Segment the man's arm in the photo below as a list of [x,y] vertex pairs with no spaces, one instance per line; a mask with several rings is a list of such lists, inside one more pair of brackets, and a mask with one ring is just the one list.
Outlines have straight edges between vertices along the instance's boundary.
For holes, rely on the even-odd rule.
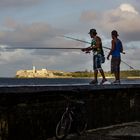
[[113,39],[111,42],[111,49],[107,57],[108,61],[109,59],[109,58],[115,48],[115,41]]
[[124,54],[126,53],[124,52],[123,51],[123,46],[121,41],[121,47],[120,52]]
[[82,51],[86,51],[84,52],[88,53],[92,50],[96,48],[98,48],[102,45],[99,44],[101,44],[101,40],[98,36],[96,39],[96,45],[92,45],[86,48],[82,49]]

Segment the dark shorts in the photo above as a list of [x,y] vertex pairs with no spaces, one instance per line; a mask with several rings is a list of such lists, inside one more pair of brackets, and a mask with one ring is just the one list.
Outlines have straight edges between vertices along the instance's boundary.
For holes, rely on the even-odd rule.
[[102,61],[102,55],[100,54],[96,54],[98,55],[93,55],[93,70],[102,69],[101,65]]
[[120,57],[112,57],[111,62],[111,73],[118,72],[120,71],[120,64],[121,60]]

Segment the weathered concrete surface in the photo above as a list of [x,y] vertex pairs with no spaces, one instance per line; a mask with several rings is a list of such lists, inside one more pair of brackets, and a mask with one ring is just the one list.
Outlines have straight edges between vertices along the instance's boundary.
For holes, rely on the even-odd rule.
[[93,129],[126,122],[135,121],[140,121],[140,85],[138,84],[109,85],[96,85],[98,86],[80,84],[74,85],[68,85],[50,85],[28,86],[15,86],[11,85],[7,86],[0,86],[0,140],[7,140],[11,139],[16,140],[44,140],[55,135],[55,129],[56,125],[60,119],[61,116],[65,109],[66,105],[66,101],[63,96],[67,96],[73,99],[82,100],[86,103],[87,114],[88,122],[88,129]]
[[[105,127],[89,130],[86,131],[84,135],[79,136],[75,134],[71,134],[64,139],[69,140],[140,140],[140,122],[128,122],[130,123],[125,123],[116,125],[112,125],[112,126]],[[56,140],[56,138],[54,137],[50,138],[46,139],[48,140]]]
[[46,92],[47,95],[47,92],[51,92],[51,91],[55,92],[60,91],[66,91],[70,92],[72,91],[76,91],[80,92],[79,91],[83,92],[86,91],[86,92],[91,91],[94,93],[93,91],[97,91],[110,90],[131,90],[140,89],[140,84],[128,84],[112,85],[96,85],[80,84],[59,84],[55,85],[32,85],[26,86],[28,85],[24,86],[20,85],[22,86],[18,85],[20,86],[10,85],[6,86],[2,85],[0,87],[0,93],[33,93]]

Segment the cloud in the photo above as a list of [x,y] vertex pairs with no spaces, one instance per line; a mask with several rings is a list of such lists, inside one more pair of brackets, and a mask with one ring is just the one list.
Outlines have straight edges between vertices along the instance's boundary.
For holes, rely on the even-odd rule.
[[5,8],[6,6],[6,8],[13,7],[20,7],[29,6],[37,4],[42,1],[44,0],[0,0],[0,6],[1,8]]
[[[1,45],[4,45],[12,48],[13,47],[25,48],[40,47],[47,47],[52,48],[50,47],[60,48],[65,47],[63,48],[72,47],[80,47],[85,46],[85,44],[80,42],[69,40],[71,39],[67,39],[59,35],[65,35],[67,32],[62,29],[58,29],[51,26],[50,24],[38,22],[39,23],[25,24],[16,22],[14,19],[10,18],[8,18],[4,23],[4,27],[7,29],[5,30],[0,31],[0,35]],[[44,54],[44,50],[38,50],[34,53],[41,53],[42,55]],[[50,55],[49,53],[46,54]],[[60,53],[60,51],[57,52]]]
[[[55,48],[63,47],[67,48],[68,47],[85,47],[85,44],[80,42],[64,38],[58,35],[63,35],[67,33],[67,32],[60,29],[53,28],[52,26],[46,23],[42,23],[22,24],[10,18],[8,18],[4,23],[6,30],[4,30],[0,31],[0,36],[1,44],[0,48],[2,49],[1,52],[1,57],[0,55],[1,60],[0,65],[5,67],[7,70],[7,65],[12,66],[11,72],[9,73],[13,74],[16,71],[20,69],[31,69],[33,64],[34,65],[38,67],[36,68],[41,68],[56,69],[69,70],[67,71],[75,70],[75,71],[85,67],[84,60],[86,63],[86,59],[84,59],[83,55],[84,55],[81,51],[81,50],[45,50],[34,50],[36,49],[30,50],[20,50],[22,49],[7,50],[4,48],[9,47],[17,47],[22,48],[22,47],[26,48],[31,47],[57,47]],[[0,70],[1,72],[4,73],[4,71]],[[7,21],[11,21],[9,22],[7,24]]]
[[[89,9],[82,11],[78,21],[77,14],[75,19],[73,15],[72,20],[65,12],[65,20],[59,20],[59,27],[57,22],[53,22],[53,26],[47,22],[42,22],[45,20],[38,22],[34,22],[30,21],[30,23],[20,22],[11,17],[7,17],[3,23],[3,30],[1,27],[0,33],[1,47],[3,49],[0,56],[1,60],[0,65],[1,66],[0,73],[2,75],[5,73],[15,75],[16,70],[23,69],[32,69],[32,65],[34,65],[38,68],[58,69],[68,71],[75,71],[89,69],[87,70],[92,70],[92,55],[87,55],[79,50],[11,50],[3,50],[7,47],[54,47],[85,47],[86,44],[72,40],[61,37],[58,35],[66,35],[74,37],[79,35],[79,39],[83,38],[90,39],[87,33],[88,33],[89,29],[95,27],[100,35],[102,35],[104,43],[107,40],[106,46],[110,46],[110,41],[111,39],[110,32],[114,29],[118,30],[121,39],[123,39],[123,43],[127,54],[122,56],[123,60],[139,68],[139,47],[134,45],[133,44],[133,48],[129,48],[128,43],[134,41],[140,40],[140,31],[139,27],[140,19],[140,15],[138,9],[134,5],[126,3],[122,3],[120,6],[110,10],[104,11],[97,11]],[[25,6],[29,1],[29,5],[37,4],[40,0],[28,0],[24,1],[14,0],[9,1],[8,0],[1,2],[7,7],[14,7],[15,2],[15,6]],[[104,70],[110,70],[110,61],[106,61],[103,66]],[[120,64],[125,68],[127,67],[123,64]],[[78,4],[79,0],[75,3],[73,4]],[[70,19],[67,21],[67,17]],[[4,71],[5,68],[8,71]],[[12,5],[9,3],[12,2]],[[81,12],[77,12],[78,14]]]
[[10,17],[6,17],[4,21],[3,26],[10,29],[16,28],[18,25],[18,21],[17,23],[14,19]]
[[138,13],[132,5],[128,4],[124,4],[120,5],[120,7],[121,11],[133,13],[137,15]]
[[[107,42],[102,44],[109,47],[111,44],[111,36],[110,34],[113,29],[114,29],[118,30],[119,34],[124,46],[124,51],[126,51],[126,55],[122,55],[122,60],[127,63],[134,67],[135,69],[139,69],[139,61],[140,57],[139,55],[140,49],[139,45],[135,45],[137,41],[140,41],[140,30],[139,26],[140,22],[140,16],[139,12],[135,7],[134,5],[127,3],[121,3],[120,6],[113,9],[110,9],[106,11],[101,12],[93,11],[85,11],[81,14],[80,19],[85,25],[85,21],[86,23],[86,24],[94,26],[100,34],[98,35],[101,35],[103,39],[103,42]],[[104,66],[103,65],[104,70],[109,70],[109,63],[107,60]],[[121,65],[121,69],[128,69],[130,68],[123,63]],[[133,43],[133,47],[129,47],[131,43],[132,41]],[[105,53],[106,55],[108,54],[106,53]],[[94,18],[89,18],[92,17]],[[109,40],[110,40],[110,41],[106,41]]]
[[81,22],[82,21],[91,22],[94,20],[96,20],[96,13],[95,12],[91,10],[89,10],[82,12],[82,13],[80,17]]
[[[28,45],[32,46],[37,45],[41,43],[43,43],[42,44],[46,42],[46,39],[49,43],[49,41],[52,37],[56,36],[56,30],[52,28],[49,24],[45,23],[41,23],[23,24],[17,23],[12,20],[9,20],[12,22],[5,23],[5,26],[6,30],[2,31],[0,31],[0,36],[1,42],[5,43],[4,45],[23,47],[24,46],[25,48],[27,44]],[[58,31],[57,31],[58,33],[60,32]]]
[[114,29],[118,30],[123,38],[127,41],[133,40],[134,41],[140,40],[140,30],[139,26],[140,20],[140,16],[139,12],[135,10],[135,9],[132,5],[128,4],[121,4],[119,7],[113,10],[108,11],[103,14],[100,22],[99,23],[101,28],[106,31],[110,31]]
[[[2,69],[0,70],[0,74],[4,75],[2,76],[6,76],[6,74],[7,73],[3,71],[3,67],[4,67],[6,71],[9,72],[6,70],[11,70],[7,75],[9,75],[9,73],[14,76],[16,71],[22,69],[32,69],[33,64],[34,65],[39,69],[45,68],[50,69],[62,70],[67,71],[73,71],[84,70],[89,68],[92,69],[92,55],[87,55],[80,51],[71,50],[65,51],[61,50],[61,52],[57,54],[56,54],[55,50],[51,50],[48,53],[48,50],[44,50],[44,54],[37,52],[39,53],[34,54],[34,50],[15,50],[12,52],[2,52],[0,58],[1,58],[0,65],[3,66]],[[52,51],[52,54],[50,55],[47,54],[51,52]],[[9,66],[9,69],[8,68]]]
[[[126,53],[125,55],[122,55],[122,60],[124,61],[135,69],[140,69],[140,62],[139,61],[140,57],[139,53],[140,51],[140,47],[135,44],[137,43],[133,42],[134,43],[131,42],[127,44],[125,44],[126,46],[125,45],[124,49]],[[121,65],[126,68],[126,66],[123,62]]]
[[[15,63],[21,59],[23,59],[25,55],[24,50],[16,50],[12,52],[4,51],[2,52],[0,57],[1,57],[0,65],[1,64],[2,64],[14,62]],[[12,57],[12,61],[11,59]]]
[[85,11],[81,13],[80,19],[83,23],[86,22],[86,24],[94,26],[97,30],[101,30],[104,35],[110,37],[110,32],[114,29],[118,30],[118,31],[123,39],[126,41],[130,41],[131,40],[135,41],[140,40],[140,30],[139,26],[140,22],[140,15],[139,13],[133,5],[128,3],[122,3],[120,6],[115,8],[116,9],[111,9],[107,11],[100,12],[94,11]]

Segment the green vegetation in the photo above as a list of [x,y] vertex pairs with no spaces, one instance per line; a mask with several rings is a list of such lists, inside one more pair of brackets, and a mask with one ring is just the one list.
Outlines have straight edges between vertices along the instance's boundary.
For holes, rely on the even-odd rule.
[[[65,76],[68,77],[74,77],[72,78],[81,77],[93,77],[94,75],[95,74],[91,71],[90,71],[84,70],[86,71],[81,71],[73,72],[65,73]],[[121,75],[120,73],[121,77],[122,78],[135,77],[140,78],[140,70],[128,70],[126,71],[121,71]],[[113,76],[115,75],[111,74],[110,70],[109,72],[105,72],[106,77],[113,77],[111,76],[115,77]],[[100,74],[99,72],[99,76],[102,76]]]
[[[43,72],[45,71],[38,71],[41,73],[37,74],[39,73],[35,73],[33,74],[33,72],[30,70],[26,72],[22,70],[21,69],[21,73],[19,70],[19,74],[16,75],[17,78],[34,78],[38,77],[45,78],[87,78],[94,77],[94,75],[93,71],[87,71],[89,70],[81,71],[72,72],[56,71],[58,70],[52,71],[50,70],[46,73]],[[140,70],[128,70],[126,71],[121,71],[121,78],[140,78]],[[108,77],[114,77],[113,73],[112,75],[110,71],[107,72],[105,72],[105,76]],[[99,77],[101,77],[100,73],[99,72]],[[34,75],[35,74],[36,74],[36,76]]]
[[140,79],[140,70],[130,70],[128,71],[121,71],[121,77],[125,77],[123,78],[128,77],[139,77]]

